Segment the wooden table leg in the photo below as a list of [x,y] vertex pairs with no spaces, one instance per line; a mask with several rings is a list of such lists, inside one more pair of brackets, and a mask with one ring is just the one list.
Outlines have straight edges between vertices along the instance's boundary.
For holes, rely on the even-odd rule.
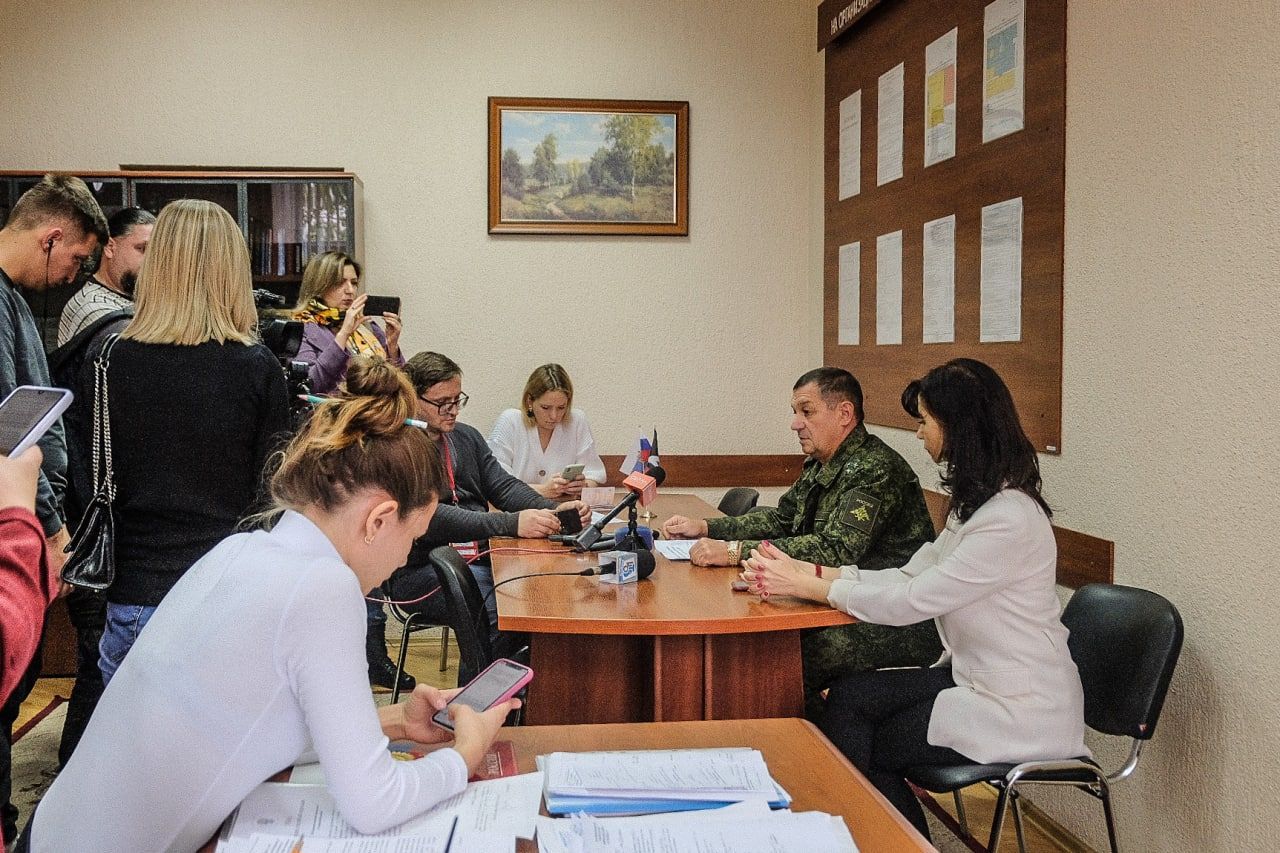
[[778,717],[800,717],[803,713],[802,675],[799,631],[784,631],[738,634],[719,634],[706,636],[705,671],[705,719],[748,719]]
[[665,635],[654,637],[654,687],[653,706],[655,710],[653,721],[683,721],[705,719],[704,640],[703,635]]
[[526,725],[537,725],[628,722],[645,722],[654,720],[653,637],[617,635],[548,634],[536,633],[530,637],[530,664],[536,673],[529,689]]

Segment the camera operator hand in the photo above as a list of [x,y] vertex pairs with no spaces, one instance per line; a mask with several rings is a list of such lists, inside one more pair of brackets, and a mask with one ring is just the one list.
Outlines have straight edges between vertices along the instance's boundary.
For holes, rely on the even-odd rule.
[[347,310],[341,326],[335,335],[335,339],[339,347],[346,349],[349,338],[354,331],[365,319],[363,311],[367,298],[367,293],[356,296],[351,305]]

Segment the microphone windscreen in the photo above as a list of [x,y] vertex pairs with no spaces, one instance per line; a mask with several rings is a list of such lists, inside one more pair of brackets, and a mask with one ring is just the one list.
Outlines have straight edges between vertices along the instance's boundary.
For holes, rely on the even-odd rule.
[[665,479],[666,473],[664,469],[660,466],[655,466],[648,469],[647,474],[655,480],[656,485],[661,486]]
[[656,561],[653,552],[646,550],[641,550],[637,552],[637,568],[638,578],[642,580],[646,579],[652,575],[655,569]]

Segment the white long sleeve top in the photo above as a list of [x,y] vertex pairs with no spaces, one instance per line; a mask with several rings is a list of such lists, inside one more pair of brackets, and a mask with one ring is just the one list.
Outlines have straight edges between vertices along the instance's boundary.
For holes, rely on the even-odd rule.
[[1078,671],[1071,657],[1056,591],[1056,546],[1050,522],[1034,499],[1019,491],[1006,489],[992,497],[961,525],[953,516],[938,539],[921,547],[902,568],[866,572],[849,565],[829,589],[829,604],[869,623],[907,625],[934,618],[945,650],[941,663],[950,662],[956,686],[938,694],[926,738],[930,744],[949,747],[980,763],[1024,761],[1089,755],[1084,743],[1083,694]]
[[514,408],[505,410],[497,419],[487,441],[494,456],[505,469],[518,479],[533,486],[548,482],[570,464],[584,464],[584,478],[599,483],[606,481],[604,465],[597,451],[593,435],[585,414],[576,407],[555,429],[545,451],[541,447],[537,427],[528,425],[520,411]]
[[466,787],[467,768],[458,752],[446,748],[415,762],[395,761],[389,753],[368,686],[364,645],[366,614],[360,584],[324,534],[305,516],[287,511],[273,530],[232,535],[196,563],[167,595],[108,686],[75,753],[39,805],[31,829],[35,853],[115,851],[196,851],[253,787],[314,749],[342,816],[360,831],[375,832],[402,823]]

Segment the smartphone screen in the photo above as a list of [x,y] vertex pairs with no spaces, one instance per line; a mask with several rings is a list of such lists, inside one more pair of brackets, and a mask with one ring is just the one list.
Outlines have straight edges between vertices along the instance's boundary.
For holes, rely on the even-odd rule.
[[[483,711],[509,698],[532,679],[534,673],[530,668],[506,659],[499,659],[487,668],[451,700],[449,704],[463,703],[478,711]],[[451,730],[454,728],[446,707],[433,715],[433,721],[442,727]]]
[[34,386],[22,386],[15,389],[0,405],[0,454],[7,456],[22,452],[39,440],[70,403],[72,396],[71,392],[63,389]]
[[366,316],[374,317],[389,313],[400,314],[401,297],[394,297],[370,295],[366,299],[364,310]]

